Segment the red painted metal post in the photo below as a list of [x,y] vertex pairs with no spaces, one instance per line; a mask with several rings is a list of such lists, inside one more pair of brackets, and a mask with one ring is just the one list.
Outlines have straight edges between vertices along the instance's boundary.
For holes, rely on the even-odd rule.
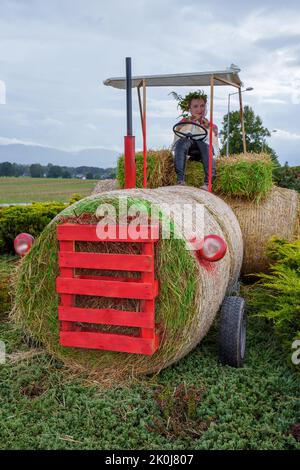
[[124,153],[125,175],[125,189],[132,188],[136,188],[136,171],[135,148],[135,136],[128,135],[124,137]]
[[126,61],[126,107],[127,129],[127,134],[124,139],[124,161],[125,183],[125,188],[136,188],[136,173],[135,150],[135,138],[132,131],[132,87],[131,64],[131,58],[127,56]]
[[211,192],[212,192],[212,161],[213,157],[212,142],[212,124],[210,125],[209,136],[209,172],[208,191]]
[[143,126],[143,187],[146,188],[147,186],[147,152],[146,131],[146,87],[145,80],[143,80],[143,120],[142,118],[143,123],[142,128]]
[[146,188],[147,186],[147,155],[146,136],[146,126],[145,119],[143,116],[143,187]]

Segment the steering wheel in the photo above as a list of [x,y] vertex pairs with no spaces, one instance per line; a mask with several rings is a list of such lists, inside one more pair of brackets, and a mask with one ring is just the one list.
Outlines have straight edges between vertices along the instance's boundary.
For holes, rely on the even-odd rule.
[[[179,137],[183,137],[196,141],[201,141],[205,140],[208,134],[208,133],[207,129],[203,126],[195,122],[179,122],[173,126],[173,132]],[[200,134],[193,134],[190,132],[184,133],[175,129],[178,126],[191,125],[191,124],[196,126],[203,130],[204,132]]]

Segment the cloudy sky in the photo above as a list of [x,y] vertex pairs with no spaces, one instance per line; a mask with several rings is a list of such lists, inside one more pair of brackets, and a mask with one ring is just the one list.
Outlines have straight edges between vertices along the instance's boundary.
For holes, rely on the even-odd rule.
[[[65,149],[77,149],[89,147],[102,147],[121,151],[126,125],[124,91],[104,86],[102,81],[109,77],[124,75],[125,57],[132,56],[134,75],[193,72],[224,69],[232,63],[239,65],[245,87],[252,86],[254,90],[244,94],[244,103],[251,105],[262,118],[266,127],[277,130],[268,141],[277,152],[282,162],[288,160],[290,164],[300,164],[300,7],[297,1],[259,1],[183,0],[56,0],[0,0],[0,79],[6,83],[6,105],[0,105],[0,144],[19,142],[33,143]],[[167,88],[150,88],[148,92],[148,145],[153,148],[169,145],[172,139],[171,127],[178,115],[175,101],[167,94],[172,90]],[[217,87],[215,107],[215,121],[220,126],[227,107],[227,94],[233,91],[228,87]],[[134,92],[134,129],[137,139],[137,147],[141,146],[140,125],[136,96]],[[238,109],[238,101],[235,95],[232,99],[232,109]],[[176,88],[182,94],[190,89]]]

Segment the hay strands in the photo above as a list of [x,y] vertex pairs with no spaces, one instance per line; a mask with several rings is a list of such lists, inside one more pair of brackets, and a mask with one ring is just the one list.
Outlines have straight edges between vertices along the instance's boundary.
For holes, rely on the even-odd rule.
[[[154,244],[159,240],[159,225],[146,225],[141,228],[138,239],[131,236],[128,227],[119,225],[110,227],[117,236],[105,236],[105,240],[112,243],[122,241],[127,243],[138,242],[142,244],[142,254],[124,254],[75,252],[75,241],[102,242],[97,231],[97,225],[86,225],[65,223],[57,226],[57,238],[59,242],[59,261],[60,275],[56,280],[56,289],[60,297],[60,304],[58,308],[58,315],[60,322],[60,345],[67,347],[97,349],[138,354],[151,355],[158,349],[159,339],[155,331],[155,299],[158,294],[158,284],[154,272]],[[140,299],[141,311],[137,312],[112,309],[79,308],[75,306],[75,295],[86,295],[121,298],[133,298]],[[140,279],[133,281],[127,278],[107,276],[94,276],[88,275],[74,276],[75,268],[121,270],[133,270],[141,273]],[[111,325],[133,327],[138,327],[140,332],[138,337],[126,334],[101,332],[96,325]],[[121,238],[121,231],[126,231],[126,238]]]

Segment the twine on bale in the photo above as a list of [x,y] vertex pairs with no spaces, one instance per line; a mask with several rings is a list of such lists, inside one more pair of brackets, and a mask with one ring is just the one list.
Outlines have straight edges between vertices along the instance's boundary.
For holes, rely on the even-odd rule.
[[[241,236],[238,223],[230,208],[215,196],[196,189],[189,193],[185,188],[173,187],[154,190],[138,189],[112,191],[82,199],[59,214],[46,228],[37,240],[30,253],[21,260],[15,282],[15,301],[12,316],[30,334],[43,343],[50,353],[64,361],[68,366],[84,371],[95,376],[101,382],[115,382],[144,374],[157,372],[180,359],[195,347],[208,331],[218,311],[229,284],[233,281],[234,276],[238,276],[242,260],[242,251]],[[204,202],[204,235],[218,234],[227,242],[229,249],[221,260],[208,266],[199,263],[194,252],[187,249],[187,240],[172,238],[159,240],[156,253],[156,276],[159,281],[159,296],[156,301],[156,321],[158,330],[161,335],[161,343],[157,352],[152,356],[145,356],[107,351],[87,350],[72,348],[64,348],[59,345],[58,306],[59,300],[55,290],[55,280],[58,275],[56,225],[69,220],[79,223],[95,223],[95,212],[100,203],[111,203],[117,207],[120,199],[127,197],[129,203],[145,203],[148,208],[152,202],[160,206],[177,203],[177,215],[160,213],[161,221],[170,219],[173,235],[183,229],[178,224],[177,217],[186,213],[186,204],[196,205],[198,200]],[[194,227],[194,220],[186,216],[183,220],[186,227]],[[100,307],[103,300],[93,298],[92,303]],[[125,252],[125,248],[120,244],[117,249]],[[79,249],[89,249],[81,243]],[[104,248],[110,252],[110,243]],[[86,299],[78,299],[84,304]],[[122,302],[118,301],[118,309]],[[123,305],[124,310],[128,307]]]

